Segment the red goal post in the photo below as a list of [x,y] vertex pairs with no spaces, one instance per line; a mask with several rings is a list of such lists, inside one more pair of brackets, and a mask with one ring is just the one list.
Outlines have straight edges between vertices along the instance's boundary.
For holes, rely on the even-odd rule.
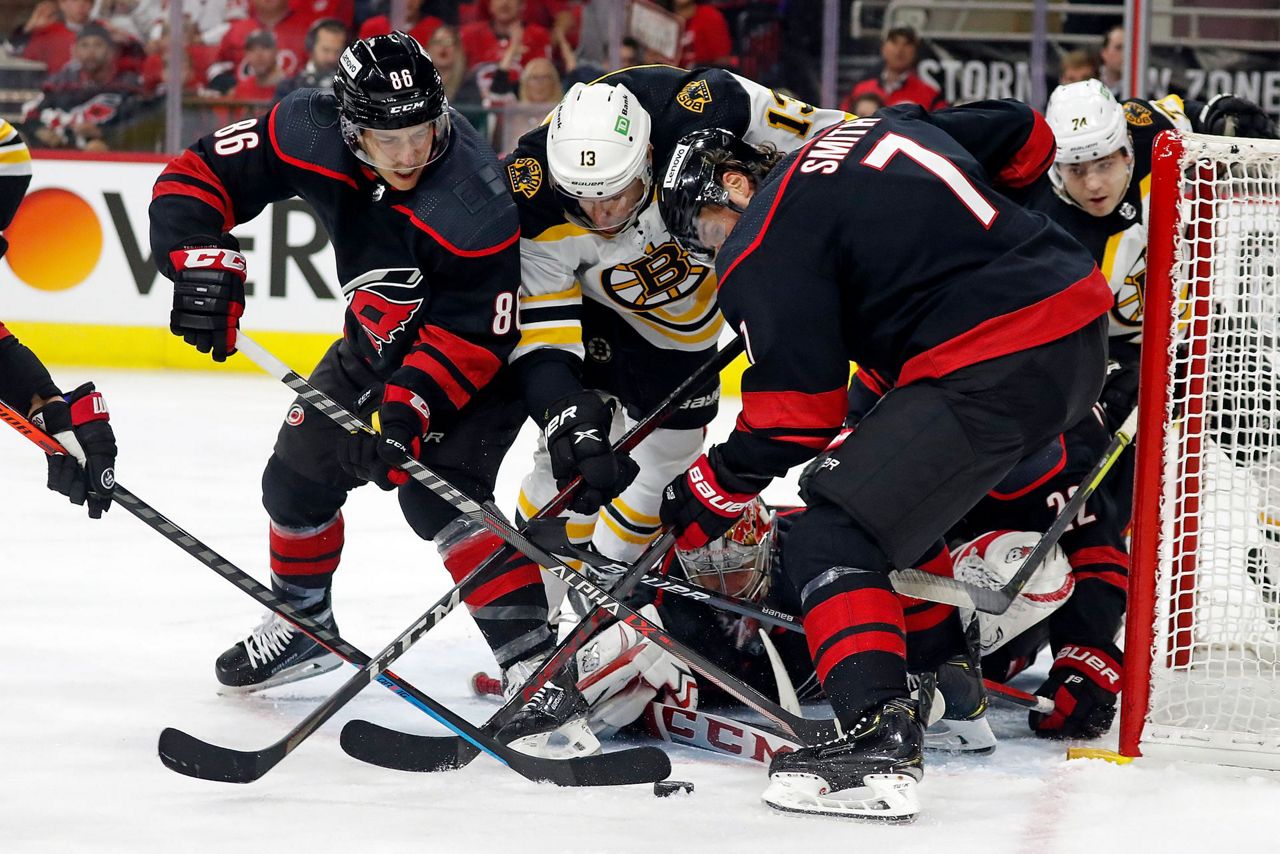
[[1153,755],[1280,770],[1280,339],[1280,142],[1164,132],[1155,141],[1151,179],[1132,552],[1119,751],[1126,756]]

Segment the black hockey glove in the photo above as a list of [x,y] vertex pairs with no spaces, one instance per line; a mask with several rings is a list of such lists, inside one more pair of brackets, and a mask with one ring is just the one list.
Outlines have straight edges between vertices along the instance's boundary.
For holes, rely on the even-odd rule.
[[1109,361],[1103,389],[1099,398],[1099,404],[1103,412],[1104,423],[1109,433],[1115,433],[1137,404],[1139,373],[1136,365],[1126,366],[1114,361]]
[[88,504],[89,517],[96,519],[110,508],[115,482],[114,468],[117,448],[105,402],[92,383],[86,383],[64,397],[46,403],[32,415],[32,421],[61,444],[69,453],[48,456],[48,488],[67,496],[76,505]]
[[1045,681],[1036,693],[1054,700],[1055,710],[1047,715],[1031,711],[1028,724],[1038,736],[1050,738],[1097,738],[1111,730],[1122,674],[1122,654],[1114,644],[1105,644],[1103,648],[1067,645],[1060,649]]
[[1210,134],[1233,137],[1272,139],[1276,138],[1276,127],[1261,107],[1247,100],[1228,93],[1223,93],[1212,98],[1201,110],[1197,118],[1203,131]]
[[362,432],[350,434],[338,449],[338,461],[341,468],[355,478],[373,482],[385,491],[394,489],[409,481],[409,474],[398,466],[406,454],[418,460],[421,452],[422,438],[428,431],[430,415],[428,406],[419,395],[406,388],[390,383],[385,386],[381,405],[377,413],[379,434],[375,435]]
[[710,455],[703,454],[687,470],[672,481],[664,490],[659,513],[661,520],[675,532],[677,549],[686,551],[703,547],[729,530],[762,488],[733,475],[720,464],[717,449],[713,448]]
[[202,353],[210,353],[215,361],[221,362],[236,351],[235,337],[245,305],[244,286],[247,268],[245,258],[238,250],[238,243],[229,236],[221,241],[209,238],[195,238],[170,253],[170,261],[174,269],[174,295],[170,330]]
[[564,489],[575,476],[581,474],[583,481],[570,506],[573,511],[582,514],[596,513],[603,504],[618,496],[634,479],[639,471],[638,465],[628,456],[613,453],[610,443],[610,428],[613,420],[614,404],[603,400],[597,393],[583,390],[563,397],[548,409],[545,436],[553,474],[559,489]]

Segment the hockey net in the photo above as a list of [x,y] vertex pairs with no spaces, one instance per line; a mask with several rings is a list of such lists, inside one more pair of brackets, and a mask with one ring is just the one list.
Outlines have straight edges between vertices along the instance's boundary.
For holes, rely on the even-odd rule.
[[1157,140],[1153,160],[1131,576],[1120,752],[1280,770],[1280,339],[1280,143],[1167,132]]

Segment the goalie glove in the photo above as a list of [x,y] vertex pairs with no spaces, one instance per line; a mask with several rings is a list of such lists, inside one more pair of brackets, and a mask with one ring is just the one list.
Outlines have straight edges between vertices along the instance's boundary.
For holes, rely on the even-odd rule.
[[[986,656],[1046,619],[1066,602],[1074,590],[1075,583],[1070,564],[1061,548],[1056,544],[1004,614],[994,615],[961,608],[958,612],[963,625],[968,626],[972,620],[977,619],[981,655]],[[994,531],[952,550],[953,577],[972,585],[993,589],[1002,588],[1016,573],[1038,544],[1042,534],[1034,532]]]
[[1047,715],[1032,711],[1029,715],[1029,726],[1039,736],[1050,738],[1098,738],[1110,730],[1116,710],[1116,701],[1122,678],[1122,654],[1114,644],[1104,644],[1103,648],[1065,645],[1058,651],[1048,677],[1036,693],[1054,700],[1055,710]]
[[[697,709],[698,687],[693,672],[688,666],[626,624],[617,622],[597,634],[576,656],[579,677],[578,688],[590,706],[588,725],[599,738],[606,738],[639,719],[654,700],[688,709]],[[640,614],[657,625],[662,625],[656,608],[650,603],[639,610]]]
[[221,362],[236,352],[235,339],[245,304],[246,261],[234,238],[228,236],[221,240],[210,238],[194,238],[168,255],[173,271],[174,291],[170,330],[202,353],[210,353],[214,361]]
[[48,456],[48,488],[66,496],[76,505],[88,505],[89,517],[97,519],[110,507],[115,483],[114,467],[117,449],[105,402],[92,383],[85,383],[63,398],[55,398],[47,402],[32,414],[32,422],[57,440],[68,452]]

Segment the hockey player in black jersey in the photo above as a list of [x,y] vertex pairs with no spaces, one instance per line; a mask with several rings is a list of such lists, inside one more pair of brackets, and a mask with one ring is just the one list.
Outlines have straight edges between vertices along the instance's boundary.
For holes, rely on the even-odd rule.
[[[421,45],[402,32],[359,41],[344,52],[333,90],[295,90],[263,117],[238,122],[204,137],[170,164],[156,183],[151,212],[151,245],[163,272],[175,281],[172,331],[218,361],[232,353],[244,304],[245,260],[229,231],[273,202],[298,195],[313,207],[334,242],[338,276],[348,303],[344,331],[310,376],[312,383],[349,409],[380,420],[380,437],[346,433],[300,398],[291,406],[263,475],[263,502],[270,518],[270,562],[275,592],[312,619],[333,626],[330,587],[345,542],[341,508],[349,491],[369,481],[398,492],[403,515],[420,538],[435,541],[447,570],[459,580],[493,551],[499,539],[400,471],[394,461],[407,451],[479,500],[490,499],[499,464],[523,420],[523,409],[500,369],[518,339],[515,290],[519,282],[518,219],[495,155],[480,135],[448,106],[439,75]],[[552,645],[539,569],[521,556],[467,600],[474,617],[513,688],[523,682]],[[336,668],[340,662],[274,615],[216,660],[216,677],[229,690],[253,690]],[[517,719],[515,731],[527,734],[568,721],[580,726],[582,704],[571,689],[568,701],[549,704],[559,711],[545,721],[536,703]]]
[[[69,454],[48,456],[48,488],[67,496],[75,505],[86,505],[90,518],[99,518],[110,506],[114,489],[114,467],[117,448],[105,402],[92,383],[85,383],[66,395],[62,393],[37,355],[0,322],[0,401],[32,421],[60,442]],[[0,121],[0,232],[10,226],[31,181],[31,156],[21,136],[7,121]],[[0,258],[8,249],[7,240],[0,235]]]
[[[684,134],[701,128],[724,127],[751,143],[767,143],[785,152],[847,116],[839,111],[816,109],[724,70],[648,66],[626,69],[571,89],[544,125],[524,135],[504,164],[521,219],[520,341],[512,357],[531,414],[544,432],[532,471],[523,481],[518,510],[526,518],[579,471],[588,483],[569,522],[569,535],[617,561],[632,561],[659,530],[657,511],[662,487],[701,453],[704,428],[718,411],[717,383],[695,390],[678,411],[625,458],[609,453],[610,428],[621,429],[646,413],[713,353],[724,325],[715,301],[716,277],[710,265],[694,260],[672,239],[653,200],[653,172]],[[597,578],[608,587],[615,579]]]
[[920,809],[915,785],[922,775],[921,724],[907,690],[903,609],[887,581],[890,568],[918,566],[944,549],[941,537],[1024,457],[1087,414],[1101,387],[1105,362],[1105,317],[1111,294],[1089,254],[1048,219],[1012,203],[999,189],[1033,182],[1052,162],[1053,139],[1039,114],[1016,102],[985,102],[931,115],[915,107],[897,107],[829,129],[781,161],[713,130],[685,138],[663,173],[659,192],[665,221],[688,250],[715,260],[724,317],[746,342],[751,365],[743,376],[743,411],[731,436],[668,486],[660,510],[687,550],[720,535],[769,481],[823,449],[844,420],[850,360],[888,377],[894,386],[809,483],[814,502],[793,528],[783,565],[797,588],[814,666],[843,730],[835,741],[774,757],[764,800],[780,810],[911,821]]

